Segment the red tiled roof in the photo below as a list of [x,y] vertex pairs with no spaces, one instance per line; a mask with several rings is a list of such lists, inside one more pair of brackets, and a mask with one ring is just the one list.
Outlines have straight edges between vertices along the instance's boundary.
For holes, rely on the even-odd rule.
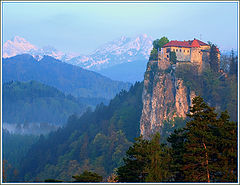
[[197,40],[193,40],[191,44],[191,47],[200,47],[200,45]]
[[204,45],[208,46],[209,45],[197,39],[193,39],[195,40],[200,44],[198,45],[204,46]]
[[162,47],[169,47],[173,46],[180,47],[186,47],[190,48],[191,46],[188,41],[171,41],[169,42]]
[[199,47],[205,45],[209,45],[197,39],[193,39],[195,40],[183,41],[178,41],[174,40],[176,41],[171,41],[164,45],[163,47],[169,47],[173,46],[178,47],[185,47],[189,48],[194,47]]
[[199,40],[194,38],[194,40],[191,40],[188,41],[190,45],[191,45],[193,41],[196,40],[200,46],[207,46],[209,45]]

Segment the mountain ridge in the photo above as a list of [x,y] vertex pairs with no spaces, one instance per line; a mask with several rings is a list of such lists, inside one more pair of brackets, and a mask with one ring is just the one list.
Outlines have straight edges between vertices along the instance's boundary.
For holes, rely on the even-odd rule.
[[18,55],[24,54],[28,54],[32,55],[35,59],[40,60],[42,59],[44,55],[48,55],[60,60],[69,60],[78,55],[71,53],[65,53],[61,51],[58,50],[52,46],[47,45],[40,48],[31,43],[24,38],[19,36],[16,36],[11,39],[12,40],[7,40],[3,45],[3,58],[7,58],[12,57]]
[[28,54],[32,55],[35,59],[40,60],[42,59],[44,55],[48,55],[64,62],[79,66],[88,69],[95,71],[105,68],[120,64],[134,61],[138,59],[144,59],[148,60],[149,55],[152,48],[152,38],[147,36],[146,34],[142,34],[137,36],[138,37],[131,38],[123,36],[120,38],[106,43],[101,46],[90,54],[86,55],[68,54],[58,50],[51,46],[47,46],[40,48],[34,45],[29,42],[24,38],[16,36],[11,40],[6,41],[3,46],[3,58],[12,57],[21,54]]
[[65,63],[53,58],[49,56],[45,56],[39,61],[35,59],[30,55],[26,54],[18,55],[14,57],[3,59],[2,66],[2,81],[6,82],[14,80],[15,81],[24,81],[35,80],[54,87],[60,90],[65,93],[70,94],[77,97],[84,97],[105,98],[109,99],[113,97],[122,89],[126,90],[130,87],[130,83],[126,83],[118,81],[114,81],[102,75],[92,71],[85,70],[80,67]]
[[76,65],[89,69],[96,71],[117,65],[119,64],[126,63],[138,60],[144,60],[142,59],[148,60],[152,47],[152,38],[147,36],[148,35],[144,34],[138,36],[134,38],[131,38],[123,36],[120,38],[116,40],[108,42],[99,48],[95,50],[92,54],[84,56],[80,56],[73,58],[67,62]]

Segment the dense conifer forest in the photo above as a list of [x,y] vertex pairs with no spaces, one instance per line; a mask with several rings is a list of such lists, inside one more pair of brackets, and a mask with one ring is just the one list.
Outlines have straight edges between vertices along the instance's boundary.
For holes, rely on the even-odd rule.
[[50,123],[56,125],[61,125],[65,124],[69,116],[75,113],[76,114],[80,115],[86,110],[87,106],[81,103],[76,98],[71,95],[66,95],[55,88],[41,83],[36,81],[24,82],[15,82],[11,81],[3,84],[3,122],[15,124],[25,124],[25,127],[32,123]]
[[[94,182],[100,181],[105,182],[191,182],[237,182],[237,176],[237,87],[237,68],[236,57],[229,57],[224,61],[230,65],[224,69],[224,73],[211,70],[204,71],[201,76],[197,76],[191,68],[184,66],[176,71],[176,75],[184,80],[185,85],[195,90],[200,97],[195,98],[189,114],[186,120],[178,118],[173,122],[165,122],[162,135],[157,134],[150,140],[143,140],[140,136],[139,123],[142,111],[142,98],[143,82],[138,82],[127,91],[123,90],[110,101],[109,105],[99,104],[94,111],[88,109],[82,116],[72,115],[68,118],[67,124],[62,128],[45,136],[41,135],[30,142],[31,137],[25,139],[26,147],[17,160],[21,161],[18,165],[13,160],[14,154],[4,160],[4,180],[8,182],[18,181],[37,182],[52,182],[56,181],[73,182],[85,181]],[[4,136],[8,137],[9,133]]]

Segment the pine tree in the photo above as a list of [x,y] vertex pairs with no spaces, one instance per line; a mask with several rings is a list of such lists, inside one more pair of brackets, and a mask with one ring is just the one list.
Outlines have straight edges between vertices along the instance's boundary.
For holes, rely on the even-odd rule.
[[188,182],[237,182],[237,126],[236,122],[229,122],[230,117],[226,111],[221,113],[220,118],[215,112],[215,108],[209,106],[205,103],[201,97],[197,97],[193,99],[193,105],[190,109],[190,114],[187,115],[192,119],[186,124],[186,140],[184,143],[183,166],[182,170],[184,171],[185,178],[184,180]]
[[151,140],[145,140],[141,137],[137,138],[135,143],[129,149],[126,153],[126,158],[124,158],[124,165],[118,168],[117,171],[118,178],[118,182],[166,182],[170,180],[171,175],[169,170],[170,168],[170,160],[171,160],[169,152],[169,148],[165,145],[160,143],[160,134],[156,132],[156,134],[152,136]]
[[170,53],[170,61],[174,64],[176,64],[177,60],[176,52],[172,51]]
[[234,56],[234,52],[232,49],[231,53],[230,66],[229,73],[231,74],[235,74],[236,76],[237,72],[237,60],[236,59],[238,58]]
[[181,129],[176,129],[167,139],[170,144],[171,144],[170,153],[171,157],[170,167],[171,177],[171,181],[178,182],[184,182],[185,178],[185,177],[183,169],[184,162],[183,160],[183,156],[186,151],[184,144],[186,140],[186,132],[185,128],[179,128]]
[[229,120],[230,119],[229,115],[227,111],[221,113],[220,117],[217,122],[215,134],[218,140],[216,147],[218,152],[216,170],[214,171],[218,172],[215,175],[216,181],[221,182],[237,182],[237,123]]
[[209,55],[210,63],[210,67],[213,72],[218,72],[220,67],[219,62],[218,55],[218,51],[216,45],[212,44],[210,50],[210,57]]
[[158,133],[156,133],[152,138],[150,142],[147,150],[149,151],[149,158],[150,162],[147,166],[146,169],[147,173],[146,182],[165,182],[169,181],[170,177],[170,170],[169,172],[170,166],[170,160],[171,160],[169,152],[169,148],[165,145],[160,143],[160,134]]
[[185,175],[185,180],[189,182],[210,182],[211,178],[212,162],[210,157],[213,152],[214,154],[213,146],[215,141],[212,135],[210,125],[215,124],[217,115],[214,111],[214,108],[210,107],[205,103],[201,97],[197,97],[193,99],[193,107],[190,107],[190,114],[187,115],[193,120],[187,122],[186,126],[187,134],[187,140],[185,146],[186,152],[183,157],[184,164],[183,168]]
[[121,182],[145,182],[146,176],[147,174],[145,170],[147,165],[150,161],[149,160],[149,154],[147,148],[148,148],[149,142],[148,140],[144,140],[142,139],[144,138],[141,137],[137,138],[135,143],[129,149],[126,153],[126,157],[123,159],[124,163],[125,164],[117,169],[118,181]]

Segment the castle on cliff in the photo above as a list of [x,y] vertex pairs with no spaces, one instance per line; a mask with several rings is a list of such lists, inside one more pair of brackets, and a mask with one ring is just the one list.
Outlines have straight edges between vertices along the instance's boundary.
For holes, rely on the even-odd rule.
[[[199,40],[194,38],[194,40],[184,41],[180,41],[174,40],[169,42],[162,47],[161,51],[158,52],[158,60],[164,60],[162,59],[169,60],[170,58],[170,52],[175,52],[176,54],[177,60],[177,64],[180,63],[190,63],[198,67],[198,71],[201,73],[203,69],[209,66],[209,65],[210,45],[203,42]],[[217,47],[218,57],[218,61],[220,64],[220,53],[218,48]]]

